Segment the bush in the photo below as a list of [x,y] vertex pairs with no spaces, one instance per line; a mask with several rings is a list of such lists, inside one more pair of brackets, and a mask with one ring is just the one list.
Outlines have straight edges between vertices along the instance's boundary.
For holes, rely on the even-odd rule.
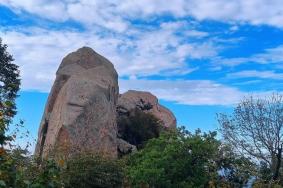
[[[5,160],[2,164],[1,174],[0,179],[0,187],[5,187],[28,188],[26,187],[35,188],[49,188],[62,187],[62,183],[60,177],[60,169],[58,165],[52,160],[42,161],[40,165],[37,162],[32,156],[26,156],[26,151],[19,149],[15,149],[10,153],[5,154]],[[7,167],[4,169],[3,171],[3,167]]]
[[132,186],[140,187],[142,185],[153,187],[206,187],[213,183],[217,175],[217,169],[214,162],[219,146],[219,142],[215,139],[216,133],[202,134],[198,131],[194,134],[189,133],[183,129],[175,132],[162,133],[160,137],[149,140],[144,149],[141,150],[131,155],[128,159],[126,173],[129,180]]
[[116,160],[103,158],[97,155],[83,155],[85,156],[80,155],[75,157],[71,159],[66,162],[66,167],[62,173],[62,178],[64,182],[66,188],[93,188],[91,187],[102,188],[121,187],[123,179],[123,172],[121,164]]
[[122,187],[123,177],[123,173],[122,162],[112,159],[103,158],[97,155],[82,155],[71,158],[66,161],[56,161],[52,159],[44,160],[37,160],[32,157],[25,157],[21,151],[19,151],[5,156],[10,158],[6,158],[6,171],[0,175],[0,187],[35,188],[90,188],[94,187],[99,188],[118,187]]

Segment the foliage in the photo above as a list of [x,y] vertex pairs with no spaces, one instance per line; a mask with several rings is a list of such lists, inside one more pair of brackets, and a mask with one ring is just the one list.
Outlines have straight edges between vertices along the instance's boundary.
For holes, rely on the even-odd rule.
[[9,135],[10,140],[6,141],[6,145],[4,147],[0,147],[0,182],[1,180],[0,188],[2,183],[3,187],[5,185],[14,186],[19,180],[18,172],[29,164],[28,162],[28,158],[26,157],[29,153],[28,152],[29,147],[31,146],[31,142],[26,142],[25,145],[20,146],[16,144],[16,138],[18,142],[22,139],[30,137],[29,132],[30,131],[25,131],[23,130],[24,126],[23,121],[18,122],[20,123],[14,125],[14,130],[9,132],[10,137]]
[[160,121],[154,116],[148,113],[144,113],[144,112],[138,109],[134,109],[136,110],[131,111],[129,116],[120,116],[118,119],[118,127],[119,133],[118,133],[120,137],[121,138],[131,144],[137,146],[138,149],[142,148],[145,142],[150,139],[158,137],[161,130],[161,126]]
[[31,161],[25,170],[22,174],[25,181],[23,181],[28,183],[29,187],[39,188],[40,187],[50,187],[48,188],[62,187],[63,183],[61,177],[61,173],[62,169],[60,167],[54,160],[50,159],[49,159],[45,161],[41,161],[40,166],[35,160]]
[[252,187],[255,188],[282,188],[282,186],[277,184],[278,183],[265,183],[261,181],[256,181],[253,185]]
[[15,99],[17,96],[17,91],[18,93],[20,83],[18,66],[12,63],[14,59],[13,58],[7,51],[7,46],[6,44],[2,44],[2,41],[0,37],[0,145],[6,144],[5,143],[5,141],[12,139],[8,137],[4,134],[8,128],[8,126],[11,122],[12,117],[16,114],[16,110]]
[[7,157],[13,157],[5,160],[8,173],[1,174],[0,179],[0,187],[35,188],[59,188],[63,187],[70,188],[77,187],[75,188],[102,187],[121,187],[123,179],[123,172],[121,164],[117,160],[102,158],[96,155],[85,155],[77,156],[66,161],[54,161],[53,159],[41,160],[40,161],[30,156],[26,156],[26,152],[18,150],[19,151],[14,150],[10,155],[4,155]]
[[[16,113],[15,97],[16,99],[20,83],[18,66],[12,63],[13,58],[7,51],[7,45],[2,43],[1,37],[0,39],[0,187],[4,187],[9,186],[14,187],[17,181],[17,168],[23,164],[21,164],[23,156],[27,151],[24,149],[16,148],[12,145],[12,141],[17,137],[13,132],[9,137],[6,133],[13,118]],[[24,123],[22,121],[18,125],[17,123],[15,127],[20,126]]]
[[11,150],[2,150],[2,153],[0,155],[0,178],[1,184],[0,182],[0,187],[11,187],[24,188],[29,187],[33,188],[50,187],[58,187],[61,185],[60,176],[60,170],[57,164],[53,160],[43,161],[38,165],[37,161],[32,157],[28,155],[28,151],[26,149],[24,150],[18,147]]
[[81,155],[75,157],[66,162],[66,167],[63,172],[62,177],[64,181],[66,187],[78,187],[89,188],[96,187],[98,188],[119,187],[122,185],[123,177],[123,173],[121,165],[117,160],[111,159],[103,158],[97,155]]
[[11,151],[2,149],[0,156],[0,162],[1,166],[0,171],[0,178],[1,182],[0,187],[13,187],[16,185],[17,177],[17,170],[22,164],[23,153],[26,151],[16,150]]
[[138,187],[141,185],[147,185],[150,187],[202,187],[207,186],[213,182],[210,181],[215,180],[217,173],[217,168],[214,162],[217,155],[217,149],[220,143],[215,139],[216,133],[202,134],[199,130],[194,134],[189,133],[182,128],[181,130],[164,133],[159,137],[149,140],[144,149],[137,152],[130,156],[127,163],[127,176],[132,185]]
[[251,159],[246,158],[243,156],[238,156],[233,150],[230,145],[224,144],[222,143],[218,150],[218,154],[215,162],[216,162],[218,169],[220,169],[219,176],[219,180],[218,180],[221,184],[225,184],[226,186],[235,187],[239,187],[239,188],[244,186],[252,176],[252,172],[256,171],[256,166],[249,160]]
[[281,177],[282,165],[283,133],[283,100],[282,96],[274,94],[269,99],[259,99],[249,98],[244,100],[234,109],[234,113],[230,116],[223,114],[218,114],[218,120],[221,126],[221,131],[226,142],[232,145],[239,155],[248,156],[253,161],[263,162],[268,165],[267,169],[270,169],[270,177],[276,181]]
[[12,152],[6,155],[6,159],[5,161],[7,169],[1,178],[0,178],[3,184],[3,187],[7,187],[28,188],[26,187],[35,188],[49,188],[62,187],[63,184],[60,178],[60,174],[61,170],[55,161],[51,160],[42,161],[40,164],[31,156],[27,156],[27,152],[20,149],[14,149]]

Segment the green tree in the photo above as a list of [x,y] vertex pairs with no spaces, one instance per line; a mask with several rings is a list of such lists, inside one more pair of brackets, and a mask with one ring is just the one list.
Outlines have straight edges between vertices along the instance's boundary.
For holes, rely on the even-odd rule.
[[127,177],[132,186],[140,187],[142,185],[153,187],[208,187],[217,177],[217,167],[215,164],[215,160],[220,142],[215,139],[216,131],[208,134],[202,134],[198,130],[194,135],[183,129],[176,131],[162,133],[160,137],[149,140],[144,149],[141,150],[131,155],[127,162],[128,166],[126,170]]
[[[12,63],[14,58],[7,52],[7,45],[2,43],[1,37],[0,40],[0,187],[15,187],[16,177],[17,179],[17,173],[16,168],[20,165],[17,161],[19,155],[13,155],[19,151],[17,150],[11,151],[4,148],[4,145],[10,144],[13,139],[14,139],[16,135],[7,136],[6,132],[12,121],[12,119],[16,113],[15,99],[17,96],[17,91],[18,93],[20,83],[18,66]],[[23,123],[21,121],[19,125]]]
[[19,73],[18,66],[12,63],[14,59],[13,58],[7,51],[7,46],[6,44],[2,44],[2,41],[0,37],[0,145],[6,144],[5,143],[5,141],[12,139],[8,137],[5,134],[12,119],[16,113],[15,97],[16,98],[17,97],[17,93],[19,89],[20,83],[20,77]]
[[[259,162],[266,165],[264,169],[264,176],[269,177],[274,181],[279,181],[281,175],[282,167],[283,132],[283,99],[281,95],[274,94],[270,98],[262,99],[255,99],[252,97],[244,99],[234,110],[233,115],[218,114],[218,120],[221,127],[221,131],[226,142],[230,144],[239,155],[249,157],[253,161]],[[271,174],[265,174],[269,172]]]

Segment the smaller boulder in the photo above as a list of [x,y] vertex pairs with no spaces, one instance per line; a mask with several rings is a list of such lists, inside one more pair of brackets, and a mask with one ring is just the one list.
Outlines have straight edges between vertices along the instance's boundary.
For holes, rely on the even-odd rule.
[[149,113],[153,115],[161,121],[161,125],[165,127],[166,128],[172,129],[176,128],[176,119],[174,115],[170,110],[163,106],[158,103],[158,98],[149,92],[130,90],[120,95],[118,99],[117,110],[118,116],[129,116],[131,111],[135,109],[138,109],[146,113]]

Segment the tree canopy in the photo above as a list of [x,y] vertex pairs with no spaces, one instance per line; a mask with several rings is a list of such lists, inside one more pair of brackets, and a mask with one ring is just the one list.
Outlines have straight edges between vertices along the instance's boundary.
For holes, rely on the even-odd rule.
[[0,145],[6,144],[5,143],[5,141],[9,139],[5,134],[6,131],[8,127],[11,122],[12,118],[16,114],[16,110],[15,99],[17,97],[17,93],[19,89],[20,83],[20,78],[18,66],[13,63],[14,60],[12,56],[7,51],[7,47],[9,47],[5,44],[2,44],[2,40],[0,37]]
[[282,167],[283,132],[283,96],[274,93],[270,98],[260,99],[255,99],[252,97],[244,99],[234,110],[234,112],[231,116],[224,114],[218,114],[218,120],[220,124],[222,133],[225,141],[232,145],[235,151],[242,156],[247,156],[255,163],[260,163],[264,166],[266,166],[265,173],[269,172],[272,179],[278,181],[281,175]]
[[132,184],[137,186],[142,185],[147,185],[151,187],[201,187],[206,186],[217,176],[217,170],[214,164],[215,158],[217,155],[217,149],[220,143],[215,139],[216,133],[202,134],[198,130],[194,135],[182,129],[178,131],[162,133],[160,137],[149,140],[144,149],[135,153],[129,158],[128,163],[127,174],[129,179]]

